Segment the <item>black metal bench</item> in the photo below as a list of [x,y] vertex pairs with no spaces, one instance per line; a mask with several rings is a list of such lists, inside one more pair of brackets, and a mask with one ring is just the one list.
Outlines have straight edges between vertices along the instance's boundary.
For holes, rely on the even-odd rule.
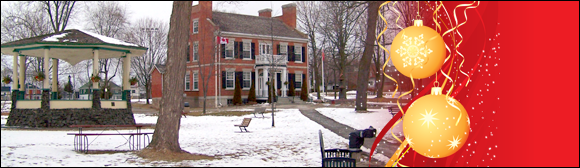
[[[139,150],[141,146],[140,137],[142,135],[144,136],[143,143],[143,147],[147,146],[144,144],[150,142],[149,134],[153,134],[152,132],[149,132],[145,133],[67,133],[67,135],[73,135],[75,136],[74,141],[74,147],[75,151],[80,151],[86,153],[88,152],[90,143],[88,141],[88,136],[99,136],[120,135],[128,135],[129,137],[127,140],[129,147],[130,150]],[[135,136],[139,136],[136,139]]]
[[322,161],[322,167],[356,167],[356,160],[352,158],[352,153],[350,150],[346,149],[324,149],[324,148],[323,138],[321,130],[319,130],[319,138],[321,151]]
[[[248,132],[246,128],[247,127],[248,127],[251,121],[251,118],[244,118],[242,122],[242,124],[238,125],[233,125],[239,127],[239,128],[242,133],[245,129],[245,132]],[[242,129],[243,127],[243,131]]]
[[263,115],[265,112],[266,108],[264,107],[257,107],[259,108],[255,108],[254,115],[256,117],[257,117],[256,114],[261,114],[263,119],[264,117],[264,115]]

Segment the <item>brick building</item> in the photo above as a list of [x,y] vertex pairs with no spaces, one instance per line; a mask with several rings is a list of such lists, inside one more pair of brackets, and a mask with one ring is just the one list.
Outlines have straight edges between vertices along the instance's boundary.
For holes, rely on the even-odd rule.
[[[307,36],[296,29],[296,6],[293,2],[282,6],[282,16],[272,17],[271,9],[258,10],[259,16],[253,16],[212,11],[212,1],[199,1],[198,5],[192,6],[192,20],[190,24],[189,51],[187,55],[187,66],[185,78],[185,101],[194,107],[199,107],[203,100],[203,89],[202,78],[206,79],[210,74],[207,92],[207,105],[211,107],[217,105],[229,105],[233,97],[235,80],[239,79],[242,90],[242,99],[247,99],[248,93],[253,82],[256,82],[256,96],[259,102],[267,100],[267,89],[266,81],[274,81],[277,97],[287,97],[289,85],[284,85],[284,81],[293,82],[298,96],[303,82],[308,82],[307,45],[308,40]],[[154,104],[158,103],[162,93],[162,80],[165,69],[165,65],[156,65],[152,72],[152,95]],[[219,44],[216,36],[227,38],[229,42],[225,44]],[[274,79],[269,79],[272,72]]]

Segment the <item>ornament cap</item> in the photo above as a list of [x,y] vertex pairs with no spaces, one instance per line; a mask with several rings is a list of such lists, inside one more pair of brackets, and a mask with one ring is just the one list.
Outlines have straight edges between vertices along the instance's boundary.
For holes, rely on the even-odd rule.
[[419,26],[423,26],[423,21],[421,20],[414,20],[414,26],[421,27]]
[[431,95],[442,95],[442,88],[440,87],[432,87],[431,91]]

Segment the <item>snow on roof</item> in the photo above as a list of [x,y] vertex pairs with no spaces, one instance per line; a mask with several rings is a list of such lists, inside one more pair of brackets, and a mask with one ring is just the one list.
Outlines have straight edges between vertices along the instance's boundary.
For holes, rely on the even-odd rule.
[[121,45],[130,46],[134,46],[138,47],[138,45],[130,43],[125,42],[120,40],[109,37],[108,37],[94,33],[84,30],[78,30],[80,31],[94,37],[99,39],[106,43]]
[[59,41],[58,38],[62,38],[68,34],[69,33],[63,33],[61,34],[53,35],[43,39],[42,41],[52,41],[57,42]]

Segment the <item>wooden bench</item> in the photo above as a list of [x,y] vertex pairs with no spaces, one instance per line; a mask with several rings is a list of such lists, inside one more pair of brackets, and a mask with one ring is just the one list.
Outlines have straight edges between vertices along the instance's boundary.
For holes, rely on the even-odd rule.
[[264,107],[257,107],[259,108],[255,108],[254,115],[256,117],[257,117],[256,114],[261,114],[263,119],[264,117],[264,115],[263,115],[265,112],[266,108]]
[[[251,121],[251,118],[244,118],[242,122],[243,123],[239,125],[235,125],[233,126],[239,127],[239,128],[242,133],[245,129],[245,132],[248,132],[246,128],[247,127],[248,127]],[[243,127],[243,131],[242,129]]]

